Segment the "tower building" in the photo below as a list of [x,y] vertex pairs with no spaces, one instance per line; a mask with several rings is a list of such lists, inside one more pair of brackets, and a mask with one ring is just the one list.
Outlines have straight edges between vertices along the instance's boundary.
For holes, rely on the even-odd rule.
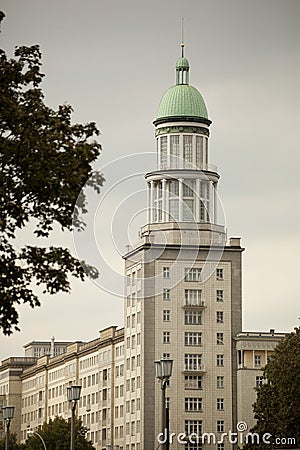
[[157,167],[145,176],[148,192],[148,210],[147,223],[141,230],[139,243],[124,256],[126,276],[125,327],[126,378],[131,380],[139,376],[143,381],[138,390],[126,392],[124,401],[130,404],[141,404],[140,410],[128,413],[124,421],[131,422],[139,421],[140,432],[126,437],[126,445],[138,444],[145,450],[152,449],[162,428],[160,419],[161,403],[160,385],[155,378],[154,361],[163,358],[173,359],[173,371],[166,394],[170,413],[170,431],[175,434],[171,448],[195,450],[206,446],[187,441],[184,446],[175,438],[181,433],[200,435],[205,432],[218,434],[234,429],[237,418],[236,403],[237,389],[236,384],[237,362],[234,337],[242,331],[241,296],[241,260],[242,250],[239,237],[227,240],[225,228],[219,219],[221,210],[218,206],[217,186],[219,179],[217,168],[209,163],[209,129],[211,124],[203,97],[197,89],[189,84],[190,65],[182,53],[176,64],[176,84],[169,88],[161,99],[154,124],[157,147]]

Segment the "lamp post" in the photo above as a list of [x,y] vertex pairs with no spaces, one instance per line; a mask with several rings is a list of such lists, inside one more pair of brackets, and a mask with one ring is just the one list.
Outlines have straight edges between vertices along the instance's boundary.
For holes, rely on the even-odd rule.
[[42,442],[44,449],[45,450],[47,450],[47,448],[44,440],[41,435],[37,432],[36,431],[28,430],[27,433],[28,436],[33,435],[37,435],[40,439]]
[[162,359],[162,360],[154,362],[155,366],[156,373],[156,377],[160,380],[161,384],[162,396],[162,429],[163,437],[166,431],[166,441],[163,445],[164,450],[169,450],[170,447],[169,442],[169,410],[166,406],[166,388],[169,380],[172,374],[173,360],[169,359]]
[[81,390],[81,386],[73,385],[68,387],[67,388],[67,400],[72,403],[72,408],[71,429],[71,435],[70,446],[70,450],[74,450],[75,448],[75,413],[77,402],[80,398]]
[[4,422],[5,420],[6,426],[6,435],[5,446],[5,450],[9,450],[9,440],[10,424],[11,420],[14,416],[14,407],[12,406],[5,406],[7,407],[2,407],[2,413]]

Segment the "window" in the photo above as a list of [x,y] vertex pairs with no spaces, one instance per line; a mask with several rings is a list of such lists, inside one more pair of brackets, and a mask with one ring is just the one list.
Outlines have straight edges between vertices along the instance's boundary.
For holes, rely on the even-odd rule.
[[225,430],[224,424],[224,420],[217,420],[217,432],[224,432]]
[[217,376],[217,388],[224,388],[224,376]]
[[135,370],[136,366],[136,359],[134,355],[131,359],[131,370]]
[[161,164],[161,168],[166,168],[167,166],[167,136],[164,136],[160,138],[160,148]]
[[201,411],[202,409],[202,398],[185,398],[185,411]]
[[198,166],[203,163],[203,137],[201,136],[196,136],[196,165]]
[[217,321],[217,323],[223,323],[224,321],[224,316],[223,311],[217,311],[216,315]]
[[163,359],[170,359],[170,353],[163,353],[162,358]]
[[202,313],[201,311],[197,311],[191,310],[193,311],[187,310],[189,311],[185,311],[185,325],[201,325],[202,323]]
[[216,293],[216,298],[217,302],[223,302],[224,298],[223,300],[223,290],[217,290]]
[[171,135],[170,138],[170,153],[171,159],[170,164],[171,162],[171,168],[177,168],[179,165],[179,135]]
[[185,432],[187,436],[191,435],[191,434],[199,436],[201,436],[202,432],[202,421],[200,420],[186,420],[185,423]]
[[255,367],[261,367],[262,363],[262,356],[260,355],[255,355],[254,358],[254,363]]
[[223,270],[224,269],[218,268],[216,270],[216,279],[219,280],[223,280]]
[[223,442],[219,443],[217,445],[217,450],[225,450],[225,446]]
[[134,335],[133,334],[132,339],[131,348],[134,349],[136,348],[136,336]]
[[217,334],[217,344],[219,345],[223,345],[224,343],[224,334],[219,332]]
[[217,366],[219,367],[224,366],[224,355],[222,354],[217,354]]
[[201,281],[201,268],[185,268],[185,281],[188,282],[197,282]]
[[185,389],[202,389],[202,376],[189,375],[185,375]]
[[163,300],[168,301],[170,300],[170,289],[163,289]]
[[202,333],[200,332],[185,332],[185,345],[188,346],[199,346],[201,345]]
[[136,325],[136,316],[134,313],[132,316],[132,327],[135,327]]
[[170,278],[170,271],[169,267],[163,267],[163,278]]
[[201,367],[202,355],[200,354],[185,354],[185,370],[201,370],[202,366]]
[[222,398],[217,398],[217,410],[224,410],[224,399]]
[[169,344],[170,342],[170,332],[168,331],[164,331],[163,334],[163,343],[165,344]]
[[189,167],[192,162],[192,140],[193,136],[189,135],[184,135],[183,138],[183,156],[184,160],[187,164],[184,165]]
[[201,302],[201,297],[202,291],[199,289],[186,289],[185,292],[185,306],[202,306],[203,304],[202,300]]
[[170,310],[163,310],[163,321],[170,321]]
[[135,399],[132,399],[131,402],[131,413],[134,414],[135,412]]
[[259,388],[263,383],[263,376],[256,376],[256,388]]

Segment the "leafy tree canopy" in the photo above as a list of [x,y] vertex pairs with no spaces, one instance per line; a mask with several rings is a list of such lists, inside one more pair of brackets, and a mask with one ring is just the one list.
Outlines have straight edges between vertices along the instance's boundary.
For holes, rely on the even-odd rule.
[[[49,423],[44,423],[43,426],[36,431],[43,439],[48,450],[70,450],[70,423],[61,417],[57,417],[54,419],[49,421]],[[76,450],[93,450],[95,449],[90,441],[87,441],[85,437],[87,430],[78,419],[75,423],[75,446]],[[42,448],[41,443],[41,438],[36,434],[32,434],[26,441],[21,448],[25,450],[39,450]]]
[[[38,44],[30,47],[16,47],[14,57],[9,59],[4,50],[0,50],[0,160],[2,179],[0,186],[0,231],[1,235],[0,252],[1,267],[0,284],[0,329],[7,335],[18,329],[19,319],[17,309],[17,304],[26,303],[32,307],[40,306],[39,299],[32,289],[32,282],[42,286],[45,293],[55,294],[60,291],[70,292],[69,274],[84,280],[87,271],[95,279],[98,275],[97,270],[79,261],[65,248],[27,245],[18,249],[14,242],[17,232],[33,224],[35,237],[48,238],[55,225],[59,225],[62,230],[82,229],[85,225],[81,215],[87,211],[86,195],[80,190],[86,183],[98,192],[104,180],[101,174],[92,170],[92,164],[100,154],[101,146],[95,138],[100,134],[95,123],[79,124],[71,124],[72,107],[66,104],[60,105],[56,111],[45,105],[43,93],[40,86],[44,76],[41,72],[41,54]],[[4,13],[0,12],[0,23],[4,17]]]
[[[265,433],[272,433],[272,439],[279,438],[295,438],[299,447],[300,441],[300,328],[295,328],[295,331],[288,335],[276,348],[274,354],[271,359],[265,367],[264,374],[265,381],[257,390],[257,400],[254,406],[254,412],[257,423],[253,430],[261,436]],[[278,446],[285,447],[292,443],[283,440]]]

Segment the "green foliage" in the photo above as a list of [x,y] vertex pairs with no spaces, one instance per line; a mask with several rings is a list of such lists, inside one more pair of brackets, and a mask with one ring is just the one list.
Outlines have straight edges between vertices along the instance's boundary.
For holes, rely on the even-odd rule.
[[[17,440],[16,435],[17,434],[13,433],[11,435],[10,433],[9,446],[10,450],[20,450],[23,448],[22,445],[17,444]],[[5,450],[5,438],[0,440],[0,450]]]
[[[57,417],[48,423],[46,423],[39,429],[37,431],[43,439],[48,450],[70,450],[70,423],[61,417]],[[76,419],[75,428],[75,446],[76,450],[95,450],[91,442],[86,440],[85,436],[87,429],[83,427],[80,421]],[[26,441],[24,445],[24,450],[40,450],[42,448],[42,443],[40,437],[33,433]]]
[[[272,439],[277,438],[296,438],[299,447],[300,441],[300,341],[300,328],[295,328],[295,331],[288,335],[276,348],[273,356],[264,369],[264,377],[266,382],[261,385],[257,390],[257,400],[254,406],[254,412],[257,423],[253,430],[261,436],[265,433],[272,433]],[[286,445],[278,445],[283,448]]]
[[[82,216],[87,210],[86,196],[81,190],[85,183],[98,192],[104,180],[102,174],[92,171],[92,164],[100,154],[101,146],[94,138],[100,134],[95,123],[79,124],[71,124],[72,107],[68,105],[60,105],[56,111],[46,106],[40,85],[44,76],[40,71],[41,61],[41,54],[38,44],[30,47],[17,47],[13,58],[9,60],[4,51],[0,49],[0,161],[2,177],[0,188],[0,239],[1,276],[0,295],[0,329],[7,335],[18,329],[19,318],[16,306],[21,303],[28,303],[31,307],[40,306],[39,299],[32,289],[31,282],[43,286],[45,293],[55,294],[60,291],[70,292],[69,274],[84,280],[86,273],[95,278],[99,275],[97,270],[73,257],[67,248],[28,246],[17,250],[14,240],[19,230],[34,226],[34,236],[48,238],[56,224],[63,230],[84,229],[84,222]],[[0,23],[5,15],[0,12]]]

